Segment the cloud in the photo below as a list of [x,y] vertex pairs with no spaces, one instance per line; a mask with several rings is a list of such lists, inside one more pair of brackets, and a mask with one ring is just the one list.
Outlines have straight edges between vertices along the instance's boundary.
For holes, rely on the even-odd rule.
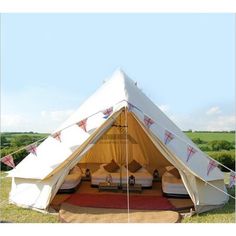
[[71,110],[64,110],[48,111],[41,111],[41,117],[45,119],[49,119],[50,121],[54,121],[58,122],[58,121],[62,122],[70,115],[75,111],[73,110],[69,109]]
[[233,115],[226,115],[224,116],[219,116],[214,119],[210,120],[206,125],[205,131],[206,130],[234,130],[235,128],[236,123],[235,120],[235,116]]
[[222,113],[221,112],[220,108],[217,106],[213,107],[212,107],[208,110],[206,112],[207,115],[214,115]]

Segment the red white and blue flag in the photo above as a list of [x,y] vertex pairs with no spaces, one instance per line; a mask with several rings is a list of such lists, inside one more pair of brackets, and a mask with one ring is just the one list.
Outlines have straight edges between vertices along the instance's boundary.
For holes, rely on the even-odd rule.
[[12,155],[8,155],[0,159],[1,162],[10,167],[14,168],[15,166],[14,161]]
[[88,118],[84,119],[77,123],[78,126],[86,132],[87,132],[87,119]]
[[218,166],[217,162],[216,162],[213,160],[209,160],[209,163],[207,169],[207,174],[208,176],[213,169],[214,169]]
[[54,138],[60,142],[61,142],[61,131],[55,133],[51,136]]
[[104,112],[102,112],[104,116],[103,118],[107,119],[112,113],[113,111],[113,107],[111,107],[109,108],[102,111]]
[[166,130],[165,132],[164,143],[167,144],[174,139],[174,136],[170,131]]
[[133,104],[129,103],[128,104],[128,111],[132,111],[135,107]]
[[197,150],[193,148],[193,147],[189,145],[187,148],[187,158],[186,162],[188,162],[193,155],[197,152]]
[[145,115],[144,116],[144,122],[148,129],[149,128],[150,128],[151,125],[154,124],[154,121],[149,117]]
[[27,145],[26,150],[27,152],[32,153],[32,154],[37,156],[37,146],[34,144],[32,144],[28,146]]
[[230,173],[229,187],[229,188],[233,188],[231,187],[235,186],[235,173],[233,172]]

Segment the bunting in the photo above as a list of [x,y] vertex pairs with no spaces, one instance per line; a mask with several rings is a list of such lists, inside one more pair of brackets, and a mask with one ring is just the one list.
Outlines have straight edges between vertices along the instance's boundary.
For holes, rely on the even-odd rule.
[[34,144],[32,144],[28,146],[27,145],[26,150],[27,152],[32,153],[32,154],[37,156],[37,146]]
[[87,128],[86,130],[87,124],[87,118],[83,120],[82,120],[76,124],[81,128],[86,132],[87,132]]
[[174,135],[170,132],[166,130],[165,133],[164,143],[167,144],[172,140],[174,139]]
[[57,132],[53,134],[52,133],[52,137],[59,141],[60,143],[61,141],[61,131],[60,131],[58,132]]
[[113,111],[113,107],[111,107],[109,108],[102,111],[104,112],[102,112],[104,116],[103,118],[107,119],[112,113]]
[[1,162],[10,167],[14,168],[15,166],[14,161],[12,155],[8,155],[0,159]]
[[133,104],[129,103],[128,104],[128,110],[129,112],[132,111],[135,107]]
[[150,128],[151,125],[154,124],[154,121],[149,117],[145,115],[144,116],[144,122],[148,129],[149,128]]
[[233,172],[230,173],[229,187],[229,188],[233,188],[231,187],[235,186],[235,173]]
[[213,169],[218,166],[217,162],[216,162],[213,160],[209,160],[209,163],[207,169],[207,177]]
[[186,162],[188,162],[193,155],[197,152],[197,150],[193,148],[193,147],[189,145],[187,148],[187,158]]

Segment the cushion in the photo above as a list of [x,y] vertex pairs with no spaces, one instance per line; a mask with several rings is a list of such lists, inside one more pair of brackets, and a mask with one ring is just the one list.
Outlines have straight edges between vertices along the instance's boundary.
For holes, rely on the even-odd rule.
[[107,171],[111,173],[114,172],[116,172],[119,168],[119,166],[113,159],[110,163],[102,167]]
[[75,166],[70,170],[69,174],[72,174],[81,173],[81,171],[80,167],[78,167],[77,165]]
[[140,169],[142,168],[142,164],[141,166],[136,160],[131,161],[128,165],[128,170],[133,173],[134,173]]
[[172,169],[168,171],[168,172],[175,176],[177,179],[180,179],[181,177],[178,170],[175,168]]

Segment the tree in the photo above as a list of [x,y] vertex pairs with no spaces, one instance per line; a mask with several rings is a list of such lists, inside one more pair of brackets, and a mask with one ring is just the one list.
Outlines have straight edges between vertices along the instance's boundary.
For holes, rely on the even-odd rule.
[[38,137],[37,137],[30,135],[17,135],[13,137],[11,141],[11,146],[14,147],[19,147],[26,146],[36,141],[37,141]]
[[1,148],[5,147],[9,147],[10,145],[10,143],[4,135],[1,135],[1,140],[0,141],[1,141],[0,145],[1,143]]

